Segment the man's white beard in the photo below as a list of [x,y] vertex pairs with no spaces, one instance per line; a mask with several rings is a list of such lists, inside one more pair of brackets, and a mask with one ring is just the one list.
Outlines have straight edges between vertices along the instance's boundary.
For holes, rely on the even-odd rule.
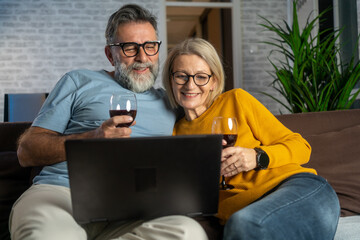
[[[121,85],[125,88],[137,93],[145,92],[146,91],[153,87],[159,71],[159,67],[158,63],[153,64],[149,62],[143,63],[135,62],[128,67],[123,63],[119,61],[115,60],[115,80]],[[143,74],[139,74],[133,69],[138,69],[141,68],[150,68],[148,72]]]

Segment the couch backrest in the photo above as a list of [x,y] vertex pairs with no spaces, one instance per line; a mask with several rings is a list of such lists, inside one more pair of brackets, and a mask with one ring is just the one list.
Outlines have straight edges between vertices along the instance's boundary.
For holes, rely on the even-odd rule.
[[360,109],[353,109],[351,110],[331,111],[325,112],[303,113],[277,116],[280,121],[291,130],[299,133],[308,141],[312,148],[310,160],[304,167],[314,168],[319,175],[327,179],[336,192],[339,198],[341,209],[341,216],[347,216],[360,214],[360,115]]
[[330,111],[318,112],[302,113],[279,115],[276,116],[283,124],[293,131],[299,133],[303,135],[316,134],[333,131],[338,131],[343,129],[349,127],[360,124],[360,109],[353,109],[349,110],[344,110]]

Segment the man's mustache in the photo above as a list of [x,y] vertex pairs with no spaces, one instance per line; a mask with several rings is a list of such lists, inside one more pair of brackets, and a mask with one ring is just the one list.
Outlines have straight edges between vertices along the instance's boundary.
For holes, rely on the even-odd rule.
[[140,63],[136,62],[132,64],[128,67],[128,71],[129,70],[144,68],[148,68],[153,69],[153,64],[149,62],[144,63]]

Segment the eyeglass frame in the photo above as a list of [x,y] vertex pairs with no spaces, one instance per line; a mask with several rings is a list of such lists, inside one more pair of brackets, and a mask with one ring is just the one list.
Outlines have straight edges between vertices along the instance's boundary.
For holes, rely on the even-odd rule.
[[[210,75],[206,73],[197,73],[193,75],[188,74],[182,71],[178,71],[171,73],[172,77],[173,78],[175,83],[179,85],[186,85],[190,79],[191,76],[195,84],[196,85],[200,87],[200,86],[204,86],[208,84],[210,80],[210,78],[214,75],[212,74]],[[203,74],[208,76],[208,79],[206,83],[201,85],[197,84],[195,78],[196,74],[197,75],[199,74]],[[182,73],[186,75],[188,79],[187,79],[185,83],[182,84],[177,82],[174,77],[175,73]]]
[[[134,57],[138,55],[140,47],[142,47],[144,51],[147,56],[155,56],[159,52],[162,41],[147,41],[141,44],[134,42],[130,42],[112,43],[107,45],[110,47],[114,46],[116,47],[120,47],[122,50],[125,56],[130,57]],[[126,54],[124,49],[123,46],[127,44],[133,44],[137,45],[137,51],[135,55],[131,56],[129,56]],[[152,54],[148,54],[144,48],[145,44],[149,44],[147,43],[156,43],[158,44],[158,48],[156,52],[157,53]]]

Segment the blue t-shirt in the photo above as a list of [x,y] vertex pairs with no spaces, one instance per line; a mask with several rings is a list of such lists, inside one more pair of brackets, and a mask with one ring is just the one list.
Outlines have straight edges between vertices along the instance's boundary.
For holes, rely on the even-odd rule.
[[[64,134],[70,134],[81,133],[98,128],[105,120],[109,119],[110,96],[115,92],[120,93],[129,93],[130,91],[122,87],[105,71],[76,70],[65,74],[56,85],[47,98],[32,126],[37,126]],[[176,118],[174,111],[172,110],[168,101],[164,89],[152,89],[143,93],[136,93],[137,101],[137,107],[136,124],[131,127],[132,131],[131,137],[159,136],[172,135],[173,128]],[[34,178],[34,184],[48,184],[59,185],[69,187],[67,165],[66,161],[52,165],[45,166],[39,175]]]

